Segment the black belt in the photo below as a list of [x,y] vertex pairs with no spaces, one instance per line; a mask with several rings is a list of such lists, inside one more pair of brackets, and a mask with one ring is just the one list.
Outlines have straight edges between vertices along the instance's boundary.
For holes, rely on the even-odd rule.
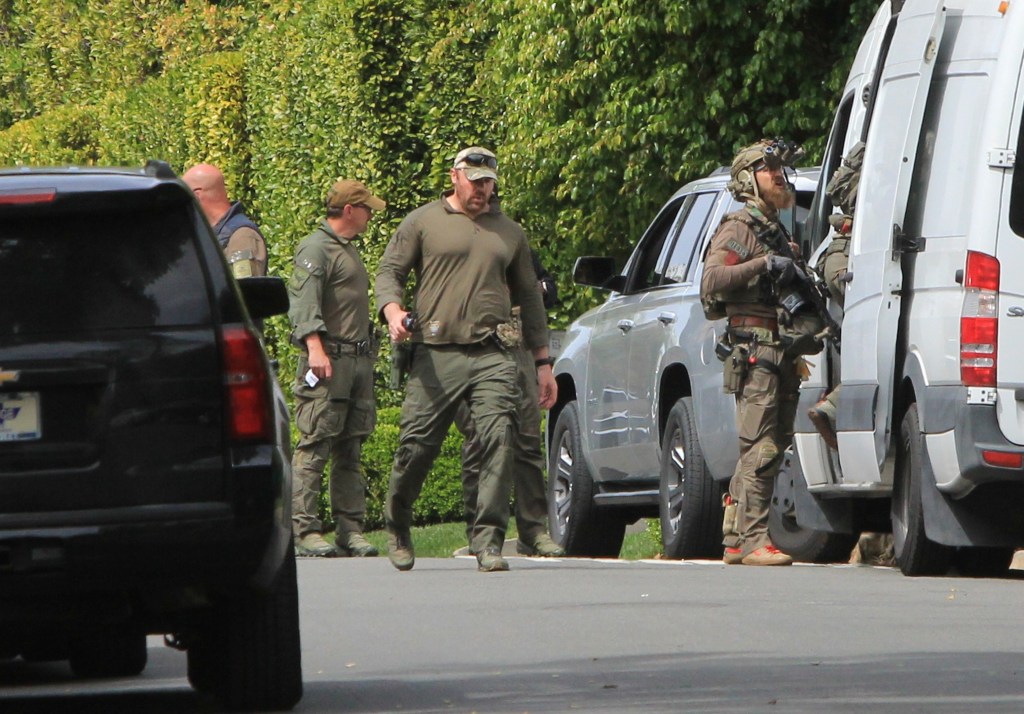
[[353,342],[331,339],[325,340],[325,350],[330,356],[351,355],[367,355],[371,353],[372,345],[370,339]]

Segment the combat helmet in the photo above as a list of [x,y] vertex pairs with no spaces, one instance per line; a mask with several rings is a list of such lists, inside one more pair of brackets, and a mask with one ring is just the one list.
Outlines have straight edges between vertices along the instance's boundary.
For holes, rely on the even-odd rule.
[[730,181],[726,187],[737,200],[743,201],[760,198],[754,174],[758,163],[764,162],[769,168],[784,167],[793,167],[804,155],[804,149],[794,142],[788,142],[780,138],[770,139],[765,138],[740,150],[733,159],[730,170]]

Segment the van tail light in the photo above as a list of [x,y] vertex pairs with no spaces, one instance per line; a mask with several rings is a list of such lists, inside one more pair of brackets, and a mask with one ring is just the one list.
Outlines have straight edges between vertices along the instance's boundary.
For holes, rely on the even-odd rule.
[[964,385],[970,387],[996,387],[996,366],[998,351],[998,297],[1000,268],[998,260],[991,256],[969,251],[967,256],[964,285],[965,289],[960,324],[960,356],[961,378]]
[[0,192],[0,205],[23,205],[45,203],[49,203],[54,201],[56,197],[56,189],[39,189],[28,191],[6,191]]
[[269,441],[272,437],[272,415],[270,391],[262,348],[256,336],[245,327],[228,327],[223,330],[223,349],[224,379],[227,410],[227,430],[231,441]]

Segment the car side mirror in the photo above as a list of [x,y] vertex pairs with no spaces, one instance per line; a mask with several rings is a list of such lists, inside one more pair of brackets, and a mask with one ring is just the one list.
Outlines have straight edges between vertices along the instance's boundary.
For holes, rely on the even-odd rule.
[[605,290],[614,290],[619,291],[623,286],[624,281],[617,271],[614,258],[597,256],[585,256],[577,259],[573,269],[573,279],[576,284],[593,287]]
[[250,315],[254,320],[258,320],[281,314],[287,313],[289,309],[289,299],[284,280],[278,277],[264,277],[250,277],[238,279],[237,283],[240,289]]

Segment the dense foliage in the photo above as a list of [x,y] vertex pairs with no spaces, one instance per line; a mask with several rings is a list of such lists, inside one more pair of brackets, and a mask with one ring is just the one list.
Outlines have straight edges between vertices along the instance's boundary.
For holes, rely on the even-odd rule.
[[[0,0],[0,164],[141,164],[148,158],[164,158],[179,172],[201,160],[223,167],[233,196],[243,199],[269,238],[270,273],[287,277],[295,244],[316,225],[326,189],[337,176],[359,178],[390,203],[363,238],[363,254],[372,273],[393,229],[405,213],[444,189],[451,158],[461,146],[479,142],[497,149],[500,159],[505,210],[524,223],[543,262],[559,279],[563,304],[551,319],[560,328],[595,302],[592,293],[573,290],[569,276],[575,258],[586,253],[625,256],[655,210],[680,184],[728,161],[735,148],[763,135],[786,135],[807,144],[812,162],[823,147],[838,90],[877,0],[765,0],[756,4],[699,0],[511,0],[495,4],[465,0],[118,0]],[[267,323],[268,346],[287,384],[295,367],[286,321],[278,318]],[[396,393],[380,390],[381,404],[396,404]],[[433,517],[449,517],[431,505]]]

